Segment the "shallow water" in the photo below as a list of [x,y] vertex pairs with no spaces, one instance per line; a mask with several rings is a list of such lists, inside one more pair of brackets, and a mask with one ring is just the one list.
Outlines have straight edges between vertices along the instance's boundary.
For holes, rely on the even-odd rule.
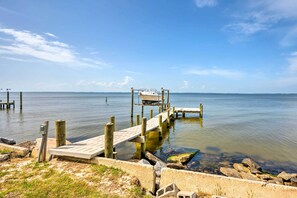
[[[260,162],[269,161],[273,164],[294,167],[297,162],[297,94],[288,95],[282,94],[170,94],[171,106],[182,107],[198,107],[201,101],[204,105],[204,117],[202,121],[195,115],[188,116],[184,119],[175,120],[174,126],[161,142],[151,141],[151,150],[162,147],[173,146],[195,148],[208,155],[220,155],[224,153],[229,155],[238,154],[252,157]],[[12,138],[20,142],[26,140],[33,140],[40,136],[38,132],[40,124],[46,120],[50,120],[50,136],[54,137],[54,120],[63,119],[67,121],[67,137],[71,142],[103,134],[104,125],[112,114],[116,117],[116,129],[122,129],[130,126],[130,93],[23,93],[23,109],[21,113],[19,109],[18,93],[11,93],[10,100],[16,100],[17,106],[15,110],[0,110],[0,136]],[[134,143],[123,143],[117,151],[120,158],[126,159],[132,157],[136,149]],[[0,92],[0,99],[5,100],[5,92]],[[145,110],[145,116],[149,117],[149,106]],[[140,108],[135,106],[135,114],[140,113]],[[158,137],[150,135],[153,139]],[[153,108],[156,115],[157,109]],[[107,96],[108,102],[104,102]]]

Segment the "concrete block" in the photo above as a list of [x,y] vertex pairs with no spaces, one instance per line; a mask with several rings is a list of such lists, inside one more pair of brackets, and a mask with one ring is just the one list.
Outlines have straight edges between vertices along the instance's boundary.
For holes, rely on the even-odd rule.
[[183,191],[179,191],[177,194],[177,198],[197,198],[197,194],[195,192]]
[[156,179],[156,175],[154,169],[152,165],[143,164],[118,160],[106,158],[99,157],[95,157],[95,158],[91,160],[91,163],[97,164],[101,164],[106,166],[110,166],[116,168],[118,168],[128,173],[129,174],[138,178],[142,187],[143,187],[147,190],[153,192],[155,192]]
[[295,187],[273,184],[263,182],[259,181],[255,181],[247,180],[216,175],[197,172],[182,170],[176,170],[167,168],[163,168],[161,172],[161,176],[160,187],[166,186],[166,184],[170,183],[174,183],[178,186],[180,190],[185,191],[197,191],[198,188],[201,192],[213,195],[218,195],[224,197],[255,197],[260,198],[264,197],[275,198],[283,197],[288,198],[297,198],[297,188]]
[[176,197],[178,192],[179,192],[179,190],[175,184],[173,183],[170,184],[165,186],[157,191],[156,196],[159,198],[172,197]]

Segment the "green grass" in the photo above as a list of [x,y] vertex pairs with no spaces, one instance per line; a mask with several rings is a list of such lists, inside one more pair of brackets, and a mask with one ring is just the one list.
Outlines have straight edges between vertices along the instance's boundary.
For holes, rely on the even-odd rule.
[[92,165],[92,170],[97,173],[101,175],[111,175],[115,177],[119,177],[123,175],[125,173],[121,170],[116,168],[110,167],[108,167],[104,165]]
[[1,149],[0,152],[0,154],[7,154],[11,153],[11,150],[7,149]]
[[6,197],[4,196],[12,197],[16,196],[21,195],[25,197],[53,197],[57,198],[62,197],[102,197],[103,193],[97,191],[95,187],[90,186],[86,183],[84,181],[72,179],[69,175],[63,173],[59,173],[52,169],[49,169],[41,174],[40,172],[41,177],[30,179],[33,177],[32,173],[28,173],[17,175],[21,178],[14,179],[10,179],[3,183],[0,183],[0,187],[1,191],[0,197]]
[[[109,198],[120,197],[116,195],[105,194],[103,189],[99,190],[98,186],[101,178],[108,178],[112,181],[117,182],[117,179],[126,174],[122,170],[102,165],[91,165],[91,170],[94,174],[91,177],[83,179],[77,179],[68,173],[63,172],[59,172],[52,167],[49,167],[50,163],[38,163],[32,162],[24,166],[23,166],[21,170],[16,169],[16,166],[0,167],[0,178],[5,177],[5,181],[0,183],[0,198],[5,197],[28,197],[47,198],[78,197],[107,197]],[[141,187],[134,185],[127,193],[128,197],[143,197]],[[94,182],[95,185],[90,185],[89,182]]]

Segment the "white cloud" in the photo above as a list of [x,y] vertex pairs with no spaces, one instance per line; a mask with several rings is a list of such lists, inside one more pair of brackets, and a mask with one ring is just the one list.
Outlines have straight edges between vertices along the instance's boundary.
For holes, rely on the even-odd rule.
[[213,7],[217,5],[218,3],[218,1],[216,0],[195,0],[196,6],[200,8],[205,7]]
[[189,87],[189,81],[184,80],[183,82],[183,86],[179,89],[188,89]]
[[134,81],[134,79],[133,78],[129,76],[125,76],[123,80],[120,82],[116,82],[110,81],[112,82],[104,82],[92,81],[88,81],[82,80],[78,82],[77,81],[77,85],[82,86],[92,86],[109,87],[122,87],[127,85]]
[[186,74],[190,74],[202,76],[217,76],[233,78],[238,78],[242,76],[242,73],[237,71],[227,70],[214,68],[212,69],[192,69],[185,72]]
[[57,38],[57,36],[51,33],[46,32],[47,33],[43,33],[46,35],[54,38]]
[[297,44],[297,25],[295,26],[289,30],[287,34],[284,36],[280,42],[281,45],[285,47],[293,46],[293,45]]
[[297,16],[297,0],[264,0],[258,1],[252,0],[248,0],[246,4],[242,4],[244,9],[239,9],[239,11],[234,11],[240,14],[233,14],[233,22],[232,22],[224,27],[223,30],[234,33],[234,34],[244,36],[249,36],[257,33],[263,31],[269,30],[274,27],[281,22],[285,21],[296,22]]
[[72,67],[87,67],[100,68],[107,65],[106,63],[91,59],[85,58],[80,57],[77,52],[74,51],[68,44],[57,41],[50,41],[46,40],[43,36],[27,31],[19,31],[11,29],[0,28],[0,32],[13,38],[11,41],[8,41],[9,44],[3,45],[0,44],[0,54],[7,54],[27,57],[31,57],[42,60],[51,62],[58,63]]

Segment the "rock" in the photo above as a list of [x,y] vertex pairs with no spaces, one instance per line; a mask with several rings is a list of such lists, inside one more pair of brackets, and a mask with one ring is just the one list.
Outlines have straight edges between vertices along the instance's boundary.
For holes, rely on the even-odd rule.
[[186,166],[182,165],[183,164],[173,163],[167,163],[167,167],[169,168],[178,169],[186,169]]
[[250,180],[259,181],[260,179],[253,174],[251,173],[241,172],[239,173],[242,179],[246,179]]
[[10,145],[15,145],[16,143],[16,141],[12,139],[9,139],[0,137],[0,143],[2,143]]
[[271,176],[273,175],[265,174],[257,174],[257,177],[262,180],[268,181],[269,180],[274,180],[276,177]]
[[281,172],[281,173],[277,175],[278,178],[282,178],[283,180],[288,181],[292,178],[296,177],[297,175],[297,174],[293,174],[287,173],[284,171]]
[[166,167],[166,164],[163,164],[159,162],[157,162],[154,166],[154,170],[159,171],[161,171],[161,169]]
[[137,162],[140,164],[152,165],[149,163],[151,162],[146,161],[148,160],[142,159]]
[[36,142],[34,141],[26,141],[24,142],[23,142],[17,145],[18,146],[22,147],[27,148],[31,151],[32,151],[36,144]]
[[0,162],[3,162],[9,159],[10,155],[8,154],[0,154]]
[[198,152],[189,152],[191,153],[186,153],[174,155],[167,158],[167,161],[170,162],[182,164],[186,164],[187,162],[191,160],[191,158]]
[[166,167],[166,163],[165,163],[160,159],[151,153],[147,151],[146,153],[145,151],[145,157],[149,160],[155,163],[159,162],[160,165]]
[[261,169],[260,164],[259,166],[256,162],[249,158],[246,158],[242,160],[242,164],[243,164],[248,167],[253,174],[260,173],[261,173]]
[[[56,139],[54,138],[48,138],[47,142],[47,146],[46,159],[48,160],[50,156],[48,152],[48,150],[52,148],[56,148]],[[38,156],[41,143],[41,138],[37,138],[36,141],[36,145],[33,149],[31,155],[33,157],[37,158]],[[72,143],[66,140],[66,145],[69,144],[70,144]]]
[[250,168],[248,168],[242,164],[236,163],[233,164],[234,169],[235,169],[240,172],[250,173],[252,172],[248,169]]
[[226,161],[222,161],[224,162],[219,162],[219,166],[220,165],[224,167],[230,167],[230,162]]
[[275,177],[273,180],[266,181],[268,182],[266,183],[270,183],[283,185],[283,180],[280,178]]
[[229,177],[241,178],[241,177],[238,171],[232,168],[228,168],[222,167],[220,168],[220,172]]
[[290,179],[292,183],[293,182],[297,184],[297,177],[294,177]]
[[29,152],[30,151],[26,148],[21,147],[17,146],[11,145],[0,143],[0,150],[3,150],[11,152],[11,157],[25,157]]

